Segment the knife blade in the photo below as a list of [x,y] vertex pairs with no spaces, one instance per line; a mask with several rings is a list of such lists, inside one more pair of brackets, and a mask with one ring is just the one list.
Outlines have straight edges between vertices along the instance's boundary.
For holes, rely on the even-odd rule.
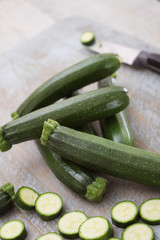
[[144,67],[148,68],[156,72],[160,73],[160,54],[151,53],[146,51],[143,51],[132,48],[114,43],[106,41],[102,40],[104,41],[96,41],[91,45],[86,47],[89,49],[94,52],[99,53],[103,53],[112,52],[118,54],[121,58],[122,56],[122,62],[128,65],[139,68]]

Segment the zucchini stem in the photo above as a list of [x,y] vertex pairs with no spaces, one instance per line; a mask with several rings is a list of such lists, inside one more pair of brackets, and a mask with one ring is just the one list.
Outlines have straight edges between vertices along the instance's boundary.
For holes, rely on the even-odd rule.
[[1,188],[2,191],[7,192],[10,196],[13,201],[15,197],[15,194],[14,187],[11,183],[7,182],[9,183],[4,184]]
[[14,120],[20,117],[20,116],[17,111],[15,111],[11,113],[11,116],[13,120]]
[[93,184],[88,185],[87,188],[87,192],[85,196],[89,201],[92,201],[101,202],[103,198],[103,196],[107,190],[107,186],[106,188],[108,182],[107,180],[101,177],[97,177],[94,182],[91,183]]
[[59,123],[51,119],[48,119],[48,121],[45,121],[44,124],[42,134],[40,140],[41,140],[41,144],[45,146],[47,145],[47,142],[49,137],[53,131],[58,125],[59,127]]
[[13,146],[11,144],[6,141],[3,137],[2,131],[2,127],[0,127],[0,151],[3,152],[7,151]]

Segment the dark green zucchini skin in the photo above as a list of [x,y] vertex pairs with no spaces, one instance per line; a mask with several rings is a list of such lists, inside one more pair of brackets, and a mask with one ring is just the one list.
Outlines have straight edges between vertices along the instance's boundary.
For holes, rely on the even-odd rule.
[[50,79],[43,84],[38,88],[18,107],[17,111],[12,114],[12,117],[15,118],[26,115],[28,113],[48,105],[56,101],[78,89],[82,88],[82,87],[99,80],[114,73],[121,65],[121,61],[118,55],[114,54],[99,54],[82,61],[66,69]]
[[[94,172],[76,164],[69,161],[63,158],[46,147],[41,144],[39,140],[36,140],[36,144],[42,156],[45,160],[51,170],[58,179],[65,185],[74,192],[79,194],[86,198],[87,200],[100,202],[103,198],[103,196],[107,189],[107,180],[102,178],[97,178],[99,179],[99,183],[96,182],[97,174]],[[91,134],[95,134],[91,124],[86,124],[78,128],[79,131],[82,131]],[[83,93],[79,91],[77,91],[68,96],[69,97],[75,96],[81,94]],[[100,182],[101,180],[101,185],[99,184]]]
[[5,144],[4,140],[12,146],[12,144],[16,144],[25,141],[39,138],[42,130],[44,121],[51,118],[58,121],[62,124],[66,126],[70,126],[73,128],[98,119],[113,115],[127,107],[129,103],[129,99],[127,89],[120,87],[111,87],[109,88],[105,88],[85,93],[78,96],[72,97],[63,101],[59,102],[35,111],[15,120],[8,123],[1,128],[0,135],[0,150],[5,151],[10,148],[5,149]]
[[40,152],[44,158],[50,168],[57,178],[73,191],[79,194],[84,196],[86,193],[86,186],[92,183],[95,179],[95,175],[93,172],[75,164],[63,158],[62,158],[51,150],[41,144],[39,140],[36,140],[36,144]]
[[[116,115],[100,120],[100,124],[103,135],[104,138],[109,139],[113,141],[128,145],[133,146],[134,146],[134,141],[133,134],[128,121],[125,111],[121,111],[121,112],[116,114]],[[109,77],[109,78],[101,80],[98,84],[99,89],[100,88],[108,86],[114,86],[116,83],[116,79],[111,77]]]
[[8,183],[4,185],[0,188],[0,214],[2,214],[8,211],[9,210],[13,207],[13,199],[11,198],[14,198],[14,188],[12,184]]
[[0,191],[0,214],[2,214],[6,212],[12,207],[13,207],[13,202],[9,194],[1,190]]
[[110,140],[84,133],[62,126],[58,126],[49,137],[47,143],[47,147],[51,149],[58,154],[67,159],[80,165],[93,170],[108,174],[113,176],[143,184],[149,185],[151,186],[160,187],[160,154],[153,153],[126,145],[111,141]]

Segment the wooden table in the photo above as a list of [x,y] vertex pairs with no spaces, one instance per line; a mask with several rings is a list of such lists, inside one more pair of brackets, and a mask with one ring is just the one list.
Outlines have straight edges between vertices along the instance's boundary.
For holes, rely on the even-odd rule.
[[[80,18],[74,18],[59,23],[39,35],[0,57],[0,113],[1,125],[10,120],[10,114],[28,95],[34,89],[46,80],[68,66],[92,55],[92,53],[86,50],[79,42],[80,32],[90,29],[94,31],[98,37],[111,40],[131,46],[150,50],[158,52],[156,48],[145,44],[128,36],[118,33],[107,27],[91,21]],[[10,181],[14,184],[16,190],[23,185],[29,186],[34,188],[40,193],[47,191],[54,191],[61,195],[64,201],[64,211],[81,210],[86,212],[88,216],[101,215],[110,219],[110,208],[118,201],[128,199],[133,200],[139,205],[149,197],[160,197],[160,190],[107,176],[109,180],[108,192],[102,202],[98,204],[94,203],[90,203],[71,191],[57,180],[48,167],[40,155],[33,141],[20,144],[12,147],[10,151],[0,154],[0,174],[1,172],[0,184]],[[128,88],[131,96],[131,102],[126,111],[130,124],[134,134],[136,147],[142,148],[160,153],[160,134],[159,136],[160,122],[159,116],[160,108],[160,93],[160,79],[159,75],[148,70],[136,70],[126,66],[122,66],[118,73],[118,84]],[[22,220],[26,225],[28,233],[27,239],[35,239],[42,234],[51,231],[57,231],[57,220],[49,222],[44,222],[37,217],[34,211],[30,212],[24,211],[16,207],[12,210],[0,218],[0,225],[8,220],[17,218]],[[160,239],[160,226],[154,227],[156,235],[156,240]],[[114,226],[115,236],[120,237],[122,231]],[[92,85],[89,89],[93,88]]]

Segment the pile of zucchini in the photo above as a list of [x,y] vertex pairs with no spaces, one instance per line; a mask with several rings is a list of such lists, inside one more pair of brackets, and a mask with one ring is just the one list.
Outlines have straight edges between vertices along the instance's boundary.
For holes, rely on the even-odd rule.
[[[123,87],[115,86],[111,80],[103,80],[103,78],[108,77],[115,73],[121,64],[121,58],[115,54],[99,54],[76,64],[67,69],[50,79],[33,92],[18,108],[12,115],[15,120],[8,123],[0,128],[0,151],[8,151],[14,144],[33,139],[35,140],[41,137],[42,147],[38,139],[37,143],[39,149],[51,169],[58,178],[65,184],[73,190],[92,201],[101,201],[106,188],[107,180],[94,175],[97,171],[132,181],[158,187],[160,187],[160,155],[142,150],[133,148],[134,142],[132,132],[129,126],[124,110],[129,105],[129,98],[127,90]],[[76,130],[88,123],[99,119],[104,138],[97,136],[92,136],[90,131],[83,133],[82,130]],[[55,101],[72,93],[76,90],[86,85],[100,80],[99,85],[100,89],[92,91],[68,98],[62,101],[54,103]]]
[[[76,64],[67,69],[50,79],[33,92],[11,115],[14,121],[9,122],[0,128],[0,150],[3,152],[7,151],[15,144],[30,140],[35,140],[39,150],[50,168],[57,178],[72,190],[90,201],[100,202],[107,189],[107,180],[97,175],[97,172],[105,173],[114,176],[136,182],[156,187],[160,187],[160,155],[135,148],[134,143],[133,135],[124,110],[129,105],[129,98],[127,89],[116,85],[114,77],[109,77],[117,71],[121,64],[121,58],[115,54],[99,54]],[[145,240],[150,240],[154,239],[153,229],[146,224],[155,225],[160,223],[160,215],[159,211],[160,199],[150,199],[143,203],[138,211],[137,205],[130,201],[124,201],[115,205],[111,211],[112,223],[119,227],[125,228],[121,239],[126,240],[135,239],[136,236],[140,236],[140,240],[145,236]],[[62,212],[63,202],[60,196],[55,193],[44,193],[39,195],[35,190],[27,187],[21,187],[15,195],[13,185],[7,184],[0,189],[0,213],[4,213],[13,205],[13,201],[21,208],[25,210],[30,210],[35,208],[38,216],[47,221],[51,220],[59,216]],[[82,239],[92,239],[105,240],[118,238],[112,238],[113,232],[112,226],[108,220],[102,217],[96,217],[88,218],[85,213],[75,211],[66,214],[59,219],[58,226],[58,230],[63,237],[73,239],[79,236]],[[18,220],[14,220],[3,225],[0,229],[0,237],[3,239],[18,239],[23,240],[26,236],[26,230],[24,224]],[[71,95],[74,91],[99,80],[98,89],[78,95]],[[90,123],[95,120],[99,120],[103,135],[103,138],[96,135]],[[55,233],[48,233],[37,239],[49,239],[62,240],[61,236]],[[13,225],[17,230],[14,237],[6,236],[6,229],[13,229]],[[137,223],[139,214],[145,223]],[[84,40],[91,37],[91,34],[83,36]],[[61,98],[66,98],[62,101],[54,103]],[[50,205],[54,208],[51,211]],[[54,206],[51,203],[55,202]]]

